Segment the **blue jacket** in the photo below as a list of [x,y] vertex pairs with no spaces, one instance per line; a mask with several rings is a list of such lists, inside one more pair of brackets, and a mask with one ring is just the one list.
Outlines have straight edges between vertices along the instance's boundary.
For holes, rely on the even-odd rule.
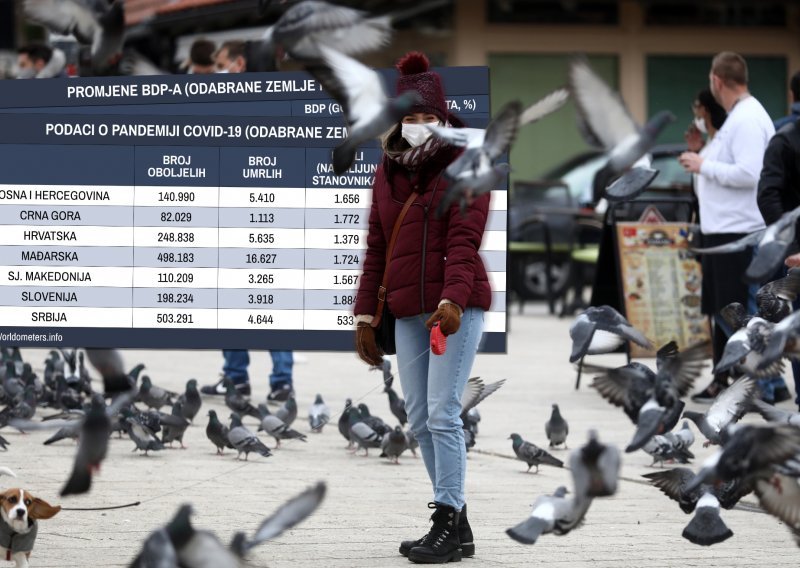
[[777,132],[781,127],[797,120],[800,116],[800,102],[793,102],[790,108],[790,114],[784,117],[778,119],[774,121],[774,127]]

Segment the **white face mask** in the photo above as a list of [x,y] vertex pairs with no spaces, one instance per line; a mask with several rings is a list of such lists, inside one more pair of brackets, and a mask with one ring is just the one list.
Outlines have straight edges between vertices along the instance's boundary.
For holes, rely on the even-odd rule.
[[[415,147],[425,143],[432,134],[432,132],[424,124],[408,123],[410,124],[403,123],[401,126],[401,136],[407,141],[411,147]],[[437,125],[442,123],[438,121],[427,123],[426,124]]]
[[707,132],[705,121],[703,118],[699,117],[695,117],[694,122],[694,124],[696,127],[701,133],[706,134]]
[[36,77],[36,70],[32,67],[28,67],[24,68],[18,68],[16,76],[19,79],[30,79]]

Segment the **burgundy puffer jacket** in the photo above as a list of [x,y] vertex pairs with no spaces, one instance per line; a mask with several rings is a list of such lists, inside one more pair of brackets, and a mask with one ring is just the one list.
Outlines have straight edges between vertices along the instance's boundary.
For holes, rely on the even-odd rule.
[[491,303],[491,289],[483,262],[478,254],[488,215],[490,196],[485,194],[474,200],[463,216],[457,203],[438,219],[435,212],[448,184],[443,175],[444,169],[461,153],[460,149],[444,147],[412,173],[385,155],[375,174],[367,240],[368,244],[354,310],[355,315],[374,315],[377,307],[377,293],[383,277],[386,249],[396,220],[412,190],[420,194],[410,207],[399,230],[388,274],[388,306],[395,317],[402,318],[435,311],[443,298],[453,301],[462,308],[477,307],[488,310]]

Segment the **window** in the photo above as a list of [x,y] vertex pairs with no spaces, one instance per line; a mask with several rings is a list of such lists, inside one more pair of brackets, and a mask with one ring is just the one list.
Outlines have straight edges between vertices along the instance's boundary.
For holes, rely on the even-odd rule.
[[733,2],[678,2],[662,0],[651,0],[645,3],[645,21],[647,25],[680,26],[734,26],[751,27],[755,26],[786,27],[786,10],[784,2],[749,0],[741,0]]
[[571,24],[594,25],[617,25],[619,20],[618,2],[602,0],[487,0],[487,11],[489,23],[540,24]]

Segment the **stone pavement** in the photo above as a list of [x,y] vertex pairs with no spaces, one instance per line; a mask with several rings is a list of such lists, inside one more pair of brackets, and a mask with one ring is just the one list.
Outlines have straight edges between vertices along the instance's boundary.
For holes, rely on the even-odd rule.
[[[16,471],[20,479],[0,478],[0,485],[21,485],[48,501],[72,507],[104,506],[140,501],[140,506],[105,512],[65,511],[42,524],[30,564],[35,567],[126,566],[150,531],[167,521],[182,502],[193,503],[195,527],[212,529],[226,541],[235,530],[251,531],[284,500],[320,479],[328,482],[328,496],[316,514],[302,525],[252,552],[249,566],[382,567],[409,565],[396,551],[400,540],[421,535],[428,529],[430,486],[421,461],[405,454],[396,467],[373,451],[368,458],[350,455],[334,423],[320,435],[309,434],[308,443],[287,442],[268,459],[252,454],[248,462],[238,462],[230,451],[220,458],[205,437],[206,411],[211,408],[228,417],[223,401],[206,399],[200,414],[184,438],[188,448],[156,452],[147,457],[132,452],[131,440],[115,440],[89,495],[59,499],[58,493],[71,468],[75,446],[66,440],[48,447],[40,444],[50,433],[39,432],[23,435],[7,429],[2,432],[12,444],[0,462]],[[525,474],[526,466],[514,458],[508,435],[513,431],[540,445],[546,444],[543,427],[552,403],[558,402],[571,427],[570,449],[583,444],[587,428],[599,428],[602,441],[625,447],[634,429],[625,415],[585,385],[574,391],[575,374],[569,362],[569,321],[548,317],[541,306],[529,306],[521,317],[512,310],[508,355],[479,355],[472,373],[490,381],[507,378],[506,385],[481,405],[482,418],[476,451],[469,454],[467,479],[470,519],[476,536],[477,556],[464,562],[473,566],[528,566],[532,565],[612,567],[679,566],[796,566],[798,550],[784,525],[759,510],[754,497],[749,495],[735,510],[722,512],[735,537],[710,548],[694,546],[680,536],[690,517],[655,489],[641,482],[640,474],[650,471],[650,457],[641,452],[625,456],[620,489],[616,497],[595,500],[583,527],[563,537],[545,536],[534,546],[523,546],[506,537],[504,530],[527,517],[534,497],[571,483],[568,470],[542,467],[539,474]],[[379,373],[371,372],[353,354],[309,352],[294,367],[300,412],[295,427],[307,432],[306,412],[316,392],[322,394],[337,415],[347,397],[366,402],[375,414],[391,419]],[[218,351],[128,351],[123,352],[128,367],[142,360],[155,383],[179,391],[191,376],[203,383],[216,379],[223,359]],[[254,402],[262,401],[268,390],[269,355],[261,352],[253,354]],[[40,373],[47,350],[23,349],[23,355]],[[623,357],[617,355],[594,358],[600,364],[622,364]],[[700,460],[709,455],[698,436],[693,449]],[[566,460],[567,450],[555,454]],[[253,419],[244,421],[255,429]]]

